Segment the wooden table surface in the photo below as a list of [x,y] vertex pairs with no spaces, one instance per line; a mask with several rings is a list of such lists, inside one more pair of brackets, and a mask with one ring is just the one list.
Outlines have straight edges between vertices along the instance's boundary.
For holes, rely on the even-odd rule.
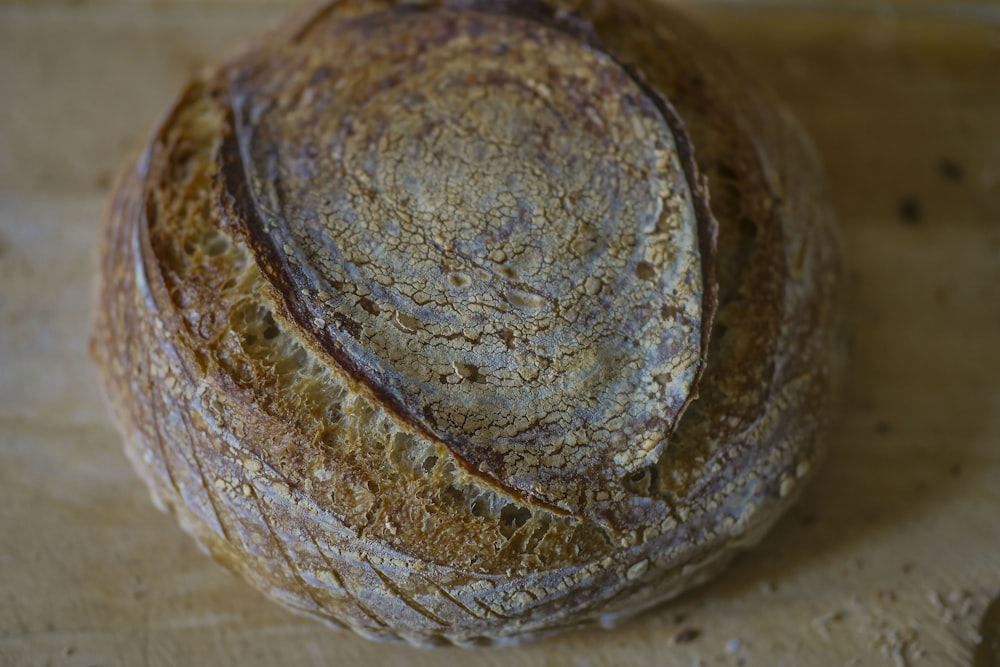
[[801,117],[826,162],[850,257],[850,318],[853,338],[844,409],[827,463],[799,503],[757,550],[743,556],[722,578],[613,632],[591,631],[513,649],[428,651],[376,644],[334,632],[281,610],[204,557],[168,516],[157,513],[128,465],[105,411],[87,350],[97,228],[109,182],[129,152],[138,147],[187,75],[283,14],[282,2],[0,2],[0,664],[5,665],[491,665],[923,665],[1000,664],[974,652],[982,634],[1000,633],[999,610],[980,620],[1000,592],[1000,8],[905,2],[870,11],[865,4],[798,2],[750,4],[734,0],[685,7]]

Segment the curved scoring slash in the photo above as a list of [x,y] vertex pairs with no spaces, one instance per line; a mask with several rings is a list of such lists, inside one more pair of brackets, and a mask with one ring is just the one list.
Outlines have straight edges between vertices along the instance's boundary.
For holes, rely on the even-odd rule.
[[314,614],[341,626],[345,625],[324,611],[327,606],[317,599],[311,587],[303,578],[293,558],[288,553],[284,544],[275,531],[258,494],[253,484],[249,484],[250,495],[255,501],[260,516],[282,558],[287,566],[289,572],[300,588],[315,606],[314,610],[308,610],[308,613]]
[[445,621],[432,612],[408,595],[383,572],[366,559],[366,562],[371,570],[376,574],[388,590],[412,609],[435,623],[444,627],[449,627],[451,624]]
[[339,587],[343,590],[348,599],[368,618],[378,625],[382,631],[386,631],[395,638],[399,638],[399,635],[389,628],[385,622],[358,599],[350,590],[347,586],[344,580],[332,562],[320,546],[312,532],[308,528],[304,528],[307,535],[326,565],[329,573],[334,579]]
[[421,575],[421,578],[437,590],[448,600],[454,604],[466,613],[475,618],[482,619],[482,615],[478,614],[460,601],[445,588],[426,576]]

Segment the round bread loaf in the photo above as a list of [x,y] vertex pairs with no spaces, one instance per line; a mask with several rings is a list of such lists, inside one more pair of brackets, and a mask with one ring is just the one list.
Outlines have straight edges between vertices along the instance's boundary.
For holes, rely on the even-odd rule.
[[793,498],[813,466],[828,413],[837,345],[838,244],[817,163],[794,126],[690,24],[653,2],[345,1],[325,5],[257,40],[246,51],[190,83],[118,188],[107,223],[94,348],[128,454],[154,495],[216,559],[286,607],[369,637],[424,645],[505,643],[632,614],[704,580],[763,534]]

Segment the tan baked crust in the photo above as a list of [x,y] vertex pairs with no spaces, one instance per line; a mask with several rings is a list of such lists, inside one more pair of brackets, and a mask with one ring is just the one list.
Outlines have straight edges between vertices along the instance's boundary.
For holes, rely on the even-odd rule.
[[106,227],[94,349],[130,457],[160,505],[173,509],[182,524],[216,559],[289,608],[371,637],[424,645],[506,643],[635,613],[710,577],[742,547],[753,545],[789,503],[813,468],[828,413],[837,342],[838,243],[816,160],[792,122],[752,87],[696,28],[666,9],[647,3],[556,3],[554,10],[532,3],[431,2],[419,11],[510,16],[558,28],[595,46],[676,117],[668,124],[693,209],[702,206],[704,175],[718,229],[704,210],[697,214],[701,285],[688,302],[701,304],[696,368],[661,442],[632,456],[629,442],[612,462],[596,435],[579,444],[581,465],[517,467],[504,458],[490,463],[488,444],[471,447],[407,410],[407,388],[386,390],[336,352],[339,338],[325,337],[297,311],[303,298],[264,255],[261,230],[247,232],[249,184],[233,176],[233,159],[241,149],[231,101],[247,80],[282,57],[284,43],[306,44],[342,22],[397,11],[395,3],[351,1],[325,5],[301,22],[291,22],[222,67],[189,84],[139,162],[123,175]]

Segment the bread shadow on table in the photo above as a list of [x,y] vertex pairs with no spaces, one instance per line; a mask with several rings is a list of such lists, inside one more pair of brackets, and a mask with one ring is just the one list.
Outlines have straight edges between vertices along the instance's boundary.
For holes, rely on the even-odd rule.
[[[903,316],[902,320],[852,325],[851,355],[845,373],[843,404],[829,438],[829,448],[822,466],[793,506],[755,548],[739,555],[729,569],[710,583],[667,604],[663,614],[697,600],[731,599],[754,590],[774,592],[787,582],[793,585],[811,572],[823,568],[849,577],[869,566],[877,566],[880,572],[894,571],[904,576],[921,567],[919,553],[893,552],[894,562],[865,563],[865,544],[877,543],[887,531],[902,531],[967,494],[968,478],[983,468],[981,440],[991,413],[990,397],[1000,393],[1000,378],[987,379],[988,373],[974,372],[958,401],[962,409],[949,412],[940,396],[942,389],[932,381],[898,391],[898,380],[877,362],[886,331],[897,328],[899,336],[919,335],[924,354],[914,356],[908,376],[938,377],[954,353],[948,338],[927,330],[914,334]],[[871,314],[858,307],[851,314],[853,320],[868,318]],[[884,331],[867,339],[860,338],[878,326]],[[851,290],[862,289],[856,277]]]
[[[842,407],[831,433],[825,461],[798,501],[755,548],[739,555],[718,578],[627,622],[616,631],[631,635],[652,636],[672,645],[687,643],[712,626],[701,610],[729,602],[752,599],[779,600],[782,589],[794,589],[793,597],[806,590],[817,599],[835,597],[848,590],[851,595],[865,594],[858,574],[867,568],[877,572],[886,585],[932,563],[920,563],[920,551],[868,549],[891,533],[907,531],[933,513],[939,513],[968,494],[969,478],[984,469],[982,441],[991,412],[990,397],[1000,393],[1000,379],[971,367],[954,371],[954,376],[969,380],[951,401],[962,409],[948,412],[940,398],[941,386],[932,381],[900,389],[900,374],[891,370],[881,345],[895,335],[917,337],[921,354],[913,356],[905,376],[939,378],[954,355],[955,340],[923,324],[923,331],[914,331],[906,308],[895,317],[873,315],[871,304],[879,301],[869,293],[879,286],[863,285],[856,275],[849,290],[856,293],[868,290],[867,297],[854,299],[850,309],[852,347],[845,373]],[[587,643],[615,640],[598,634],[573,633],[570,640]],[[842,580],[848,584],[835,590],[815,590],[816,583]],[[938,540],[930,531],[912,530],[913,535]],[[940,327],[949,326],[942,317]],[[940,403],[941,409],[927,409]]]

